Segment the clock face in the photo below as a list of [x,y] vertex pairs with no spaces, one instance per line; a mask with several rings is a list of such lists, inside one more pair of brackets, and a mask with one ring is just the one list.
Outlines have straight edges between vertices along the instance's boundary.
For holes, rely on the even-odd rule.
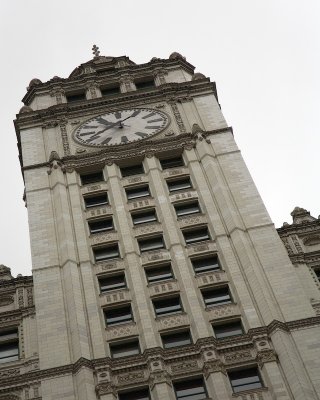
[[151,109],[143,108],[137,108],[135,109],[129,109],[112,112],[90,119],[80,126],[74,133],[74,139],[82,144],[94,146],[120,145],[150,137],[161,131],[168,126],[169,118],[165,113]]

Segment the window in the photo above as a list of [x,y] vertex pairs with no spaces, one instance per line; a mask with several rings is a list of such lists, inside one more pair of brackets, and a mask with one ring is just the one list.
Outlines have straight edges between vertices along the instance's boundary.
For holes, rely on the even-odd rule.
[[136,89],[139,90],[146,89],[150,89],[155,87],[155,84],[153,79],[148,79],[150,80],[147,80],[139,82],[135,82]]
[[198,379],[194,379],[185,381],[176,382],[174,383],[174,387],[176,398],[178,400],[196,400],[207,399],[207,393],[203,378],[196,378]]
[[138,240],[138,242],[141,254],[143,252],[159,249],[165,248],[165,246],[162,235],[157,237],[155,237],[146,239],[142,239]]
[[198,202],[190,202],[188,203],[178,204],[174,205],[175,210],[178,217],[191,214],[200,213],[201,211]]
[[181,313],[183,311],[179,295],[175,297],[173,297],[162,299],[153,300],[153,303],[156,315],[159,316]]
[[148,388],[144,388],[146,389],[140,389],[133,391],[132,391],[125,393],[119,393],[119,400],[150,400],[150,393]]
[[122,177],[126,177],[134,175],[143,174],[144,174],[144,169],[142,163],[140,164],[134,165],[126,167],[121,167],[120,169]]
[[219,325],[213,326],[214,334],[215,332],[215,337],[218,339],[223,339],[229,337],[240,335],[244,333],[243,330],[242,326],[240,321],[233,321],[235,322],[231,322]]
[[88,174],[80,174],[82,186],[83,185],[90,184],[98,182],[104,181],[103,172],[101,171],[97,171],[99,172],[96,172]]
[[228,372],[229,379],[233,390],[236,393],[247,390],[261,388],[263,385],[257,368],[256,367],[250,368],[243,370],[234,371]]
[[314,270],[314,271],[317,278],[320,283],[320,268],[317,269]]
[[183,158],[180,156],[177,157],[165,159],[160,160],[160,163],[163,170],[177,167],[184,166]]
[[126,305],[121,307],[109,309],[104,309],[105,319],[107,326],[118,325],[125,324],[133,321],[133,317],[131,307],[131,305]]
[[204,290],[203,289],[202,294],[206,307],[207,307],[225,304],[228,304],[232,302],[230,294],[229,289],[228,287],[224,287],[222,288],[216,289]]
[[95,260],[96,262],[101,261],[112,259],[120,257],[119,251],[118,244],[114,244],[116,245],[112,245],[101,248],[93,249]]
[[166,348],[170,348],[182,346],[187,345],[192,343],[191,335],[189,330],[187,331],[170,333],[161,335],[161,338],[163,343],[163,347]]
[[146,269],[145,271],[147,278],[149,284],[152,283],[164,281],[173,279],[174,278],[171,267],[171,264],[165,264],[167,265],[163,265]]
[[127,287],[126,284],[125,277],[124,273],[120,273],[122,274],[112,275],[107,277],[103,277],[99,279],[100,290],[102,294],[110,291],[115,290],[123,289]]
[[127,357],[128,356],[136,355],[140,354],[140,348],[138,339],[128,342],[123,342],[110,344],[110,351],[113,358]]
[[120,93],[120,88],[119,86],[115,86],[113,87],[109,87],[101,89],[101,94],[103,97],[115,95]]
[[18,332],[15,328],[15,330],[2,331],[0,334],[0,364],[8,362],[15,361],[19,359],[19,347],[18,336]]
[[148,186],[146,185],[147,186],[142,186],[134,188],[128,189],[126,189],[126,191],[127,199],[130,200],[138,198],[150,196],[150,191]]
[[154,209],[146,211],[143,212],[135,213],[134,213],[131,215],[133,222],[134,225],[157,221],[157,218],[156,213]]
[[72,102],[76,102],[84,100],[86,100],[86,97],[85,92],[81,92],[81,93],[66,95],[66,98],[68,103]]
[[217,256],[210,256],[208,257],[201,258],[199,259],[195,259],[191,260],[194,271],[197,275],[199,273],[206,272],[215,271],[220,269],[220,267]]
[[170,193],[173,192],[181,190],[186,190],[184,189],[192,188],[192,185],[189,177],[187,178],[167,181],[167,185]]
[[88,223],[91,235],[92,234],[100,232],[108,231],[113,229],[113,222],[112,218],[107,219],[95,221],[92,221],[88,222]]
[[84,200],[86,209],[87,208],[95,207],[100,206],[107,205],[108,203],[108,197],[106,193],[104,194],[95,196],[85,197]]
[[190,244],[210,239],[209,233],[207,227],[203,228],[200,228],[192,230],[184,231],[183,233],[186,244]]

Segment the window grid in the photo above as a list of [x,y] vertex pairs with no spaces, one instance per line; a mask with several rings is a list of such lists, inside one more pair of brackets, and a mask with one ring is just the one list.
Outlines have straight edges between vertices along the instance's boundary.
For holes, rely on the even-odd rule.
[[142,253],[148,251],[156,250],[157,249],[161,249],[165,248],[165,246],[162,235],[157,237],[155,237],[146,239],[142,239],[138,240],[138,242],[141,254]]
[[192,265],[195,273],[197,274],[204,273],[212,271],[220,270],[220,266],[219,264],[218,257],[216,256],[210,256],[208,257],[204,257],[197,259],[195,259],[191,260]]
[[132,312],[131,305],[128,305],[120,307],[107,309],[104,310],[105,318],[107,326],[120,325],[125,324],[131,322],[133,322],[133,316]]
[[113,220],[112,218],[108,218],[108,219],[99,220],[95,221],[89,221],[88,223],[90,231],[91,234],[98,233],[114,229],[113,224]]
[[155,267],[150,267],[146,269],[145,270],[147,280],[149,284],[168,280],[172,280],[174,278],[171,266],[171,264],[165,264],[167,265],[162,265]]
[[184,238],[187,245],[190,244],[196,243],[201,241],[210,240],[209,232],[207,227],[203,228],[201,228],[185,231],[183,231]]
[[124,289],[127,287],[125,277],[126,276],[122,273],[123,274],[112,275],[107,277],[103,277],[99,279],[100,292],[103,293],[116,290]]
[[130,188],[126,189],[126,195],[128,200],[131,200],[143,197],[147,197],[151,195],[150,192],[149,186],[147,185],[138,187],[132,188]]
[[234,321],[232,322],[228,322],[224,324],[218,325],[214,325],[213,328],[215,335],[216,339],[222,339],[235,336],[242,335],[244,332],[242,326],[241,321]]
[[112,343],[109,345],[111,354],[113,358],[118,358],[131,356],[140,354],[140,348],[138,338],[137,340],[133,340],[128,342]]
[[199,213],[201,212],[201,210],[198,202],[196,201],[194,202],[190,202],[179,204],[174,205],[177,217]]
[[137,225],[145,223],[153,222],[157,221],[157,217],[156,214],[155,209],[150,209],[152,210],[148,210],[141,212],[137,213],[133,213],[131,214],[132,220],[134,225]]
[[172,297],[163,299],[153,300],[154,309],[155,309],[156,316],[161,316],[175,314],[181,313],[183,310],[180,298],[180,296],[174,296],[176,297]]
[[179,157],[174,157],[160,160],[160,163],[163,170],[173,168],[184,166],[184,164],[183,160],[181,156],[177,156]]
[[85,174],[80,174],[81,181],[82,185],[85,185],[94,183],[104,181],[103,171],[98,171],[96,172]]
[[111,245],[106,247],[93,249],[93,250],[95,261],[96,262],[113,259],[115,258],[119,258],[120,256],[118,244],[114,244],[116,245]]
[[203,289],[202,294],[204,301],[206,307],[210,307],[218,305],[228,304],[232,303],[231,297],[230,295],[229,288],[227,287],[222,287],[224,288],[214,289],[204,290]]
[[92,196],[84,197],[85,207],[88,208],[100,206],[108,205],[108,197],[106,193],[105,194],[94,196]]
[[197,379],[175,382],[174,384],[174,388],[177,400],[196,400],[207,399],[207,393],[205,385],[203,378],[197,378]]
[[140,164],[134,165],[126,167],[120,167],[120,169],[122,177],[127,177],[135,175],[144,174],[144,169],[142,163]]
[[161,335],[161,338],[163,343],[163,347],[167,349],[175,347],[185,346],[186,345],[192,344],[192,342],[191,335],[189,330],[185,331],[179,332],[168,333]]
[[192,186],[189,176],[188,178],[179,179],[175,180],[168,180],[167,183],[168,189],[170,193],[177,191],[185,190],[193,187]]
[[15,361],[19,359],[19,350],[18,331],[16,330],[10,330],[6,331],[0,332],[0,364],[8,362]]
[[256,367],[250,368],[242,370],[228,372],[229,379],[233,390],[236,393],[243,391],[260,388],[263,387],[262,383],[258,369]]

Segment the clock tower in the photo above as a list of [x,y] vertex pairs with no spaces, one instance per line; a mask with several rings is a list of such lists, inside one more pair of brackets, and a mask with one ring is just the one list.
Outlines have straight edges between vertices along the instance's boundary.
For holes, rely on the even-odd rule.
[[94,58],[76,68],[68,78],[54,77],[46,83],[33,78],[23,100],[24,104],[15,122],[28,211],[32,257],[39,365],[40,398],[47,400],[224,400],[319,399],[319,347],[316,343],[320,335],[319,320],[267,212],[234,140],[233,132],[222,115],[215,85],[178,53],[172,53],[168,59],[155,58],[144,64],[136,64],[127,57],[105,57],[95,48]]

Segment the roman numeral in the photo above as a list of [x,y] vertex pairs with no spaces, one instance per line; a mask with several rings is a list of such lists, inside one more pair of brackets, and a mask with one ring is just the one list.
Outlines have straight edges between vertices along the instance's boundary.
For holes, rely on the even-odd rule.
[[99,126],[83,126],[82,129],[94,129],[98,127]]
[[146,126],[145,129],[157,129],[161,128],[161,126]]
[[145,116],[141,118],[144,119],[145,119],[158,114],[155,113],[157,112],[153,112],[148,114]]
[[134,117],[138,115],[141,111],[142,110],[135,110],[131,116],[132,117]]
[[106,144],[110,142],[112,138],[110,137],[108,138],[107,138],[100,143],[102,144]]
[[143,138],[146,137],[150,136],[149,135],[143,132],[135,132],[135,135],[137,135]]
[[94,135],[90,138],[85,141],[87,142],[91,142],[95,140],[95,139],[100,137],[101,136],[96,134]]
[[127,143],[128,141],[128,140],[127,136],[122,136],[121,139],[121,143]]
[[164,120],[161,118],[157,118],[159,119],[149,120],[148,119],[147,123],[162,122]]
[[80,133],[79,137],[80,136],[86,136],[94,134],[96,132],[92,131],[94,132],[88,132]]
[[115,111],[115,116],[117,119],[121,119],[121,113],[122,112],[118,111],[116,113]]

